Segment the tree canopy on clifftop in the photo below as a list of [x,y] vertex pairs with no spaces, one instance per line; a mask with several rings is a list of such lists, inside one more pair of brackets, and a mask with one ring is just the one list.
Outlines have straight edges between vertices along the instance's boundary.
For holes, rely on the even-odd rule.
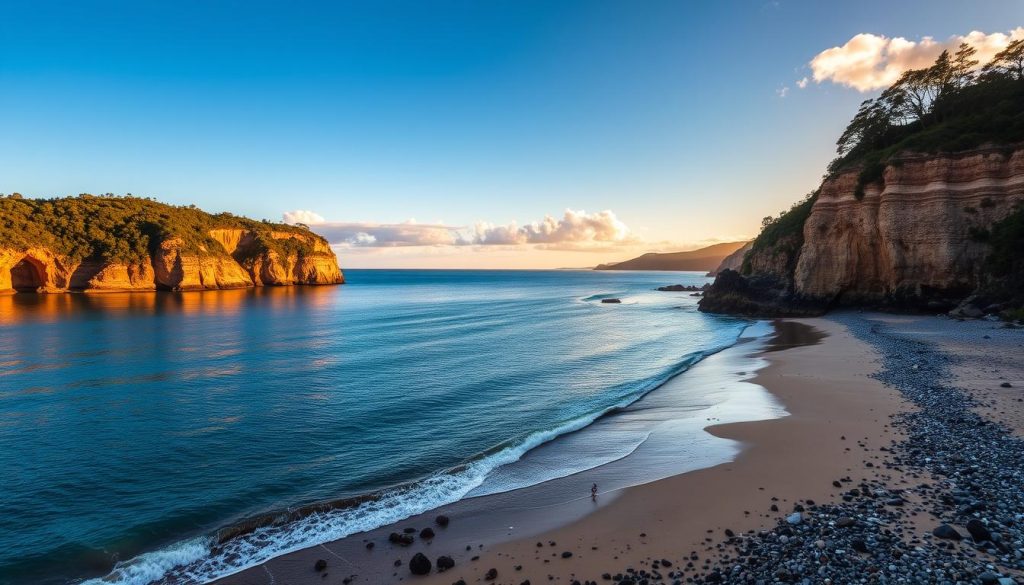
[[837,142],[838,157],[828,166],[830,174],[861,167],[860,192],[865,184],[880,179],[886,160],[900,151],[937,152],[955,152],[990,144],[1010,144],[1024,141],[1024,40],[1014,40],[978,71],[974,48],[964,43],[952,54],[944,50],[931,67],[907,71],[878,97],[864,101]]
[[181,238],[185,250],[224,254],[223,247],[210,236],[210,230],[220,228],[238,228],[254,231],[259,248],[275,250],[286,254],[306,244],[296,239],[273,239],[271,232],[297,233],[320,238],[304,227],[254,220],[227,213],[209,214],[193,206],[172,206],[143,197],[83,194],[76,197],[44,199],[28,199],[16,193],[6,197],[0,196],[0,247],[25,248],[36,246],[46,247],[59,254],[76,260],[93,259],[129,262],[143,261],[161,241],[171,237]]

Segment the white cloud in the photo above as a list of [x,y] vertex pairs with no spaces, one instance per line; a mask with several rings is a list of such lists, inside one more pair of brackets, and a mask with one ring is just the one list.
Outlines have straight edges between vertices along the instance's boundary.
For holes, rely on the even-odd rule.
[[786,98],[790,90],[791,89],[787,86],[783,86],[776,90],[776,92],[777,96],[781,98]]
[[472,228],[439,224],[419,224],[412,220],[398,224],[383,224],[359,222],[326,222],[322,216],[310,211],[298,210],[282,214],[286,223],[306,223],[333,244],[350,247],[470,246],[529,245],[544,249],[589,249],[637,242],[629,228],[609,210],[593,213],[582,211],[566,210],[561,218],[546,216],[542,220],[521,226],[513,222],[502,226],[480,221]]
[[809,81],[808,77],[803,77],[803,78],[797,81],[796,84],[797,85],[799,89],[804,89],[808,86]]
[[308,225],[312,225],[324,223],[325,219],[320,215],[311,211],[305,210],[295,210],[293,211],[283,213],[283,222],[289,224],[293,224],[302,223]]
[[329,243],[351,247],[396,247],[454,245],[458,243],[457,228],[442,225],[406,223],[394,224],[384,224],[353,222],[323,222],[311,226],[313,230],[328,239]]
[[560,220],[546,215],[543,220],[519,227],[514,223],[502,226],[497,226],[485,223],[477,223],[474,232],[474,242],[480,244],[550,244],[600,242],[608,243],[628,241],[631,237],[630,229],[615,216],[614,212],[607,210],[597,213],[590,214],[586,212],[567,209]]
[[843,45],[824,50],[816,55],[810,63],[814,81],[818,83],[829,81],[865,92],[890,86],[905,71],[929,66],[943,50],[955,51],[960,44],[966,42],[977,50],[975,57],[983,65],[1012,40],[1024,38],[1024,27],[1018,27],[1006,33],[985,33],[975,30],[965,35],[955,35],[944,41],[937,41],[932,37],[925,36],[918,41],[912,41],[902,37],[889,37],[867,33],[857,34]]

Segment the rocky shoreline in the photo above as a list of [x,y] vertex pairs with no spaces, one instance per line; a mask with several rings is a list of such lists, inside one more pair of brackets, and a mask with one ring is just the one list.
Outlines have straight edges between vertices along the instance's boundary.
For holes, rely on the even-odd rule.
[[[891,447],[883,447],[862,464],[876,470],[874,480],[854,483],[847,477],[837,477],[832,486],[842,491],[841,501],[828,503],[799,500],[788,511],[772,503],[772,510],[780,515],[775,528],[742,534],[729,531],[703,556],[694,551],[678,560],[654,560],[645,567],[625,567],[622,573],[602,575],[604,580],[621,585],[649,585],[664,583],[804,583],[919,583],[1007,585],[1024,582],[1024,441],[1005,426],[974,412],[981,405],[970,393],[950,383],[952,366],[960,359],[934,345],[892,332],[886,327],[851,314],[839,318],[856,336],[879,349],[883,360],[876,378],[895,389],[919,410],[892,416],[892,424],[905,437]],[[849,436],[850,449],[869,452],[867,445]]]

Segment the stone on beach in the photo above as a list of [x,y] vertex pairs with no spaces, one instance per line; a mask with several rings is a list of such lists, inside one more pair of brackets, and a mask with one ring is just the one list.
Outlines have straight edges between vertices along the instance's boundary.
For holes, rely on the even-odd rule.
[[958,541],[962,539],[961,534],[953,527],[947,524],[942,524],[935,528],[931,533],[938,538]]
[[412,558],[409,563],[410,572],[415,575],[425,575],[430,573],[432,568],[432,563],[423,553],[416,553]]
[[992,537],[991,533],[987,527],[978,519],[970,519],[965,526],[968,532],[976,542],[991,541]]
[[405,534],[395,532],[389,533],[389,542],[402,546],[409,546],[414,542],[414,538],[412,534],[405,533]]

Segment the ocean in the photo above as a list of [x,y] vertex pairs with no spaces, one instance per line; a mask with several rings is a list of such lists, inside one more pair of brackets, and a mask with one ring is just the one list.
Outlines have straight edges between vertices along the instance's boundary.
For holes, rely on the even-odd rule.
[[[737,343],[750,321],[700,313],[690,292],[655,292],[657,285],[710,283],[699,273],[552,271],[346,270],[346,286],[271,288],[194,293],[0,296],[0,505],[0,584],[88,583],[92,584],[203,583],[287,552],[384,525],[458,500],[530,486],[624,458],[645,442],[648,432],[607,433],[601,440],[572,441],[575,432],[608,418],[708,356]],[[705,423],[701,412],[728,398],[696,383],[671,401],[691,404],[694,437]]]

